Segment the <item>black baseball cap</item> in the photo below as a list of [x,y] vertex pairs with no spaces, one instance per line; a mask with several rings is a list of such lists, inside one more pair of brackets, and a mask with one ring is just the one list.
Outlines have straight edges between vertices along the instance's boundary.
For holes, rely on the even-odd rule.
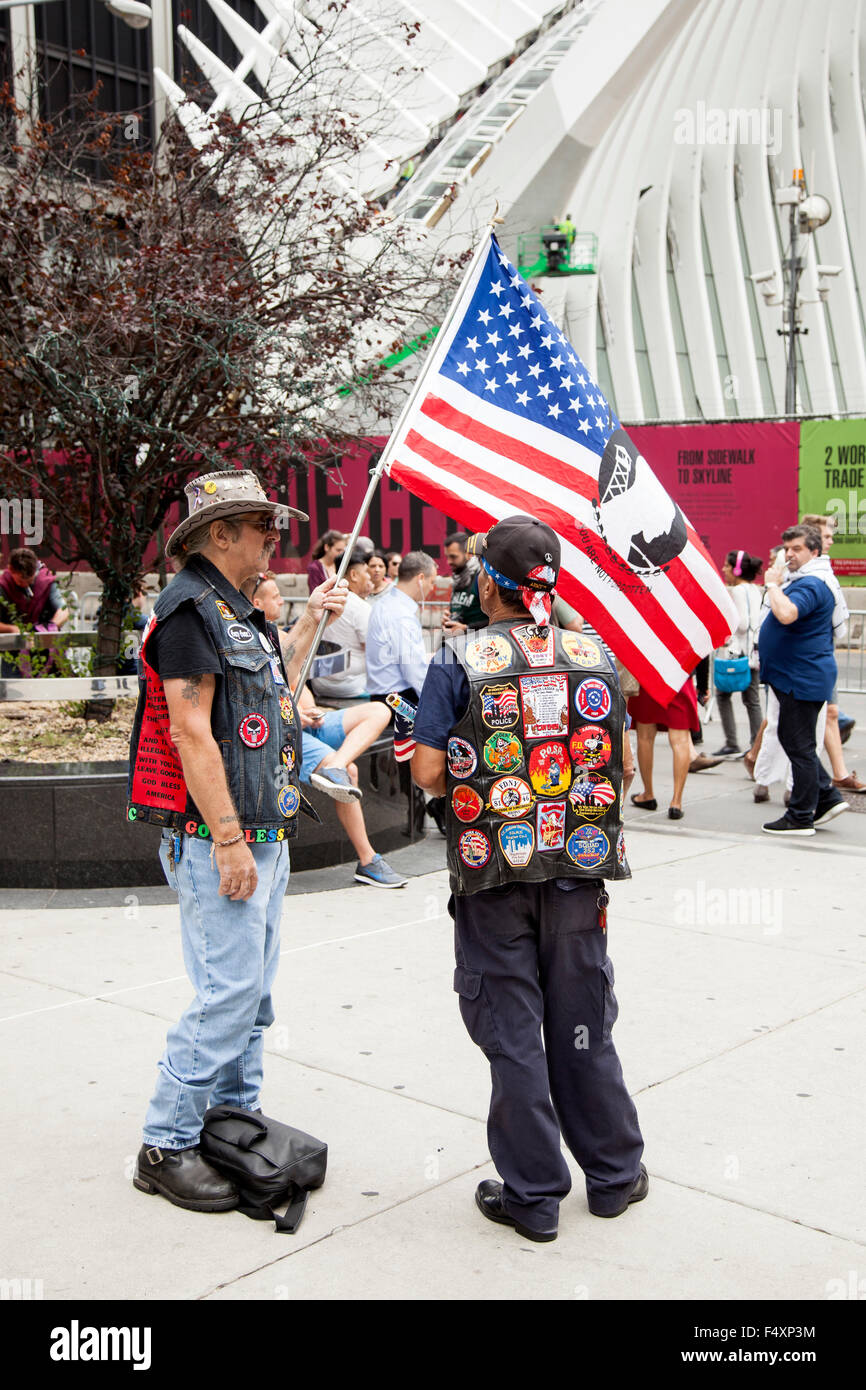
[[556,533],[544,523],[529,515],[518,514],[499,520],[487,533],[478,533],[470,537],[467,543],[468,552],[486,560],[492,568],[516,584],[530,588],[549,592],[555,585],[561,563],[561,547]]

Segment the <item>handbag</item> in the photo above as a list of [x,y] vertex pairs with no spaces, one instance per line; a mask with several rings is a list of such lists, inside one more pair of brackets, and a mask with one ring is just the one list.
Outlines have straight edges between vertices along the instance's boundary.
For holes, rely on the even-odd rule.
[[746,690],[751,683],[752,671],[748,657],[723,657],[715,656],[713,666],[714,683],[717,693],[732,693]]
[[[200,1152],[223,1175],[235,1183],[240,1195],[239,1212],[255,1220],[274,1220],[276,1232],[294,1233],[301,1223],[310,1191],[323,1185],[327,1164],[327,1144],[303,1132],[259,1113],[228,1105],[219,1105],[206,1112],[200,1139]],[[290,1205],[281,1217],[273,1209],[288,1200]]]

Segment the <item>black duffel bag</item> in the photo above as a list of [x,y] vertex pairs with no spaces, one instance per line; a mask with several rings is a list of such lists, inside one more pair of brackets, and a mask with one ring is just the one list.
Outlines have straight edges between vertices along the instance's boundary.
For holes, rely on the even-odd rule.
[[[309,1192],[323,1184],[327,1165],[327,1145],[304,1132],[255,1112],[221,1104],[206,1112],[200,1140],[200,1153],[223,1175],[235,1183],[240,1195],[239,1211],[255,1220],[274,1220],[276,1231],[294,1234],[302,1220]],[[282,1217],[273,1209],[288,1201],[290,1206]]]

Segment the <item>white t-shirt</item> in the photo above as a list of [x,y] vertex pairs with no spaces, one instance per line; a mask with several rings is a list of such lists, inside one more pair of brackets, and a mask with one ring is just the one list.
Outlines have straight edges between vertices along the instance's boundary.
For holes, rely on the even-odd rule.
[[366,693],[367,677],[365,652],[367,631],[372,611],[369,605],[355,593],[349,592],[342,615],[325,628],[324,639],[348,650],[350,654],[349,666],[344,673],[332,677],[315,679],[315,689],[320,695],[347,698]]

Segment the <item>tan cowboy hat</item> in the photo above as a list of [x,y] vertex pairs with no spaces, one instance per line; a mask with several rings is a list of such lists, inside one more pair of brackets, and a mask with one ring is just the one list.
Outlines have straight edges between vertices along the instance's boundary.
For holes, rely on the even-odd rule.
[[304,522],[309,520],[307,514],[283,504],[272,502],[267,496],[258,478],[250,470],[228,470],[201,475],[188,483],[184,490],[187,497],[189,514],[172,533],[166,545],[166,554],[170,559],[179,553],[187,536],[201,525],[222,518],[253,512],[267,512],[273,517],[294,518]]

